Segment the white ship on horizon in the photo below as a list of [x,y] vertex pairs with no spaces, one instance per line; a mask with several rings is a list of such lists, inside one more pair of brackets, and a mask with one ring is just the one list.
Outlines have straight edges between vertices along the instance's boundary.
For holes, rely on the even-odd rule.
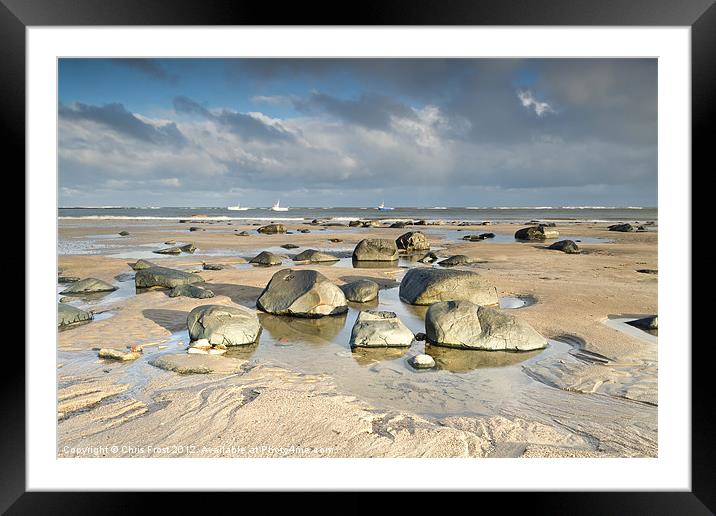
[[395,208],[390,207],[386,207],[384,201],[376,208],[380,211],[385,211],[392,210]]
[[272,211],[287,211],[290,209],[287,207],[281,207],[280,204],[280,200],[277,200],[276,202],[271,208]]

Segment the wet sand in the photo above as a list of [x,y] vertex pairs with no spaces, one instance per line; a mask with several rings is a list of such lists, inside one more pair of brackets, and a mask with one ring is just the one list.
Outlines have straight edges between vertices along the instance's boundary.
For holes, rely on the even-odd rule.
[[[327,227],[287,223],[293,234],[257,235],[255,226],[220,223],[150,223],[142,221],[60,221],[61,250],[95,254],[60,254],[59,265],[65,276],[97,277],[121,288],[99,299],[72,301],[75,305],[104,313],[102,318],[58,333],[58,456],[80,457],[88,447],[118,446],[89,456],[145,456],[434,457],[608,457],[657,456],[657,347],[653,336],[623,331],[607,322],[615,314],[657,314],[657,275],[639,273],[636,269],[657,269],[657,230],[641,233],[609,233],[605,224],[557,224],[561,235],[583,238],[581,254],[572,255],[545,249],[546,244],[517,242],[509,238],[521,225],[407,227],[403,229]],[[551,347],[541,353],[504,356],[443,348],[434,350],[438,371],[413,371],[406,358],[426,349],[419,341],[404,352],[350,352],[345,337],[360,306],[353,306],[347,316],[308,322],[260,314],[264,330],[258,345],[226,353],[232,367],[213,374],[178,374],[151,366],[151,358],[167,353],[184,353],[187,344],[186,313],[202,304],[233,304],[255,310],[255,300],[272,275],[285,266],[317,269],[337,284],[370,277],[381,284],[380,309],[395,309],[413,331],[420,331],[422,309],[402,304],[394,292],[407,266],[424,266],[406,260],[391,268],[353,268],[347,259],[334,264],[295,265],[288,257],[310,247],[346,257],[362,238],[396,238],[408,230],[424,230],[439,257],[463,253],[477,262],[464,267],[479,271],[497,287],[500,297],[519,296],[535,303],[511,310],[552,341]],[[164,290],[135,293],[130,263],[144,257],[161,265],[198,271],[216,297],[210,299],[170,298]],[[144,356],[131,364],[97,359],[97,347],[124,349],[144,345]],[[287,257],[280,267],[253,267],[245,262],[263,249]],[[151,253],[169,241],[196,244],[197,252],[170,257]],[[493,241],[465,242],[461,237],[487,231],[506,237]],[[226,270],[203,271],[202,262],[231,264]],[[286,242],[300,246],[296,249],[281,249]],[[235,235],[245,229],[251,236]],[[205,229],[190,232],[190,225]]]

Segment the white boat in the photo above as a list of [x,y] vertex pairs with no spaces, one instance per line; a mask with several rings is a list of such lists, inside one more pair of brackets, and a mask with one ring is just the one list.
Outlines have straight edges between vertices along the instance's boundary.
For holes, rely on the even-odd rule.
[[390,207],[386,207],[384,201],[376,208],[380,211],[385,211],[392,210],[395,208]]
[[280,200],[277,200],[276,202],[271,208],[272,211],[288,211],[289,208],[287,207],[281,207],[280,204]]
[[228,206],[227,209],[231,211],[245,211],[249,209],[248,207],[242,207],[239,205],[235,205],[237,206]]

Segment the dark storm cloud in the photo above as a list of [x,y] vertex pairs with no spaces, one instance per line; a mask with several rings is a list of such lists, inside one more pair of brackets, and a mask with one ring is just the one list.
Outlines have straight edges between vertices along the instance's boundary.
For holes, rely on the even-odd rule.
[[286,141],[294,139],[293,135],[280,124],[271,125],[250,115],[226,110],[221,110],[218,114],[214,114],[206,108],[193,100],[180,95],[173,100],[174,109],[178,113],[197,115],[213,121],[237,135],[248,141],[261,141],[267,143]]
[[88,121],[103,125],[109,129],[143,142],[148,142],[159,145],[183,146],[187,144],[187,140],[174,122],[169,122],[162,125],[155,125],[144,122],[132,113],[126,110],[122,104],[118,103],[107,104],[100,106],[89,105],[81,103],[76,103],[69,105],[59,104],[59,115],[62,120]]
[[136,70],[150,77],[163,81],[170,82],[174,82],[177,80],[177,76],[168,72],[157,60],[153,59],[131,58],[115,58],[111,61],[120,66],[122,66]]
[[294,108],[301,112],[312,113],[319,113],[323,112],[338,118],[349,124],[357,124],[372,129],[387,129],[390,125],[392,115],[404,118],[415,118],[414,112],[408,107],[387,96],[375,94],[363,94],[357,100],[347,99],[342,99],[322,93],[314,92],[306,99],[293,99]]

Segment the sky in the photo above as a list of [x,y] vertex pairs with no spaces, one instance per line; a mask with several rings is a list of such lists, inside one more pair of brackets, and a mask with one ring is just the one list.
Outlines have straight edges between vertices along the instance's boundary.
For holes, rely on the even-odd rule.
[[389,206],[657,206],[657,61],[653,59],[61,59],[59,63],[59,206],[269,206],[278,199],[286,206],[374,206],[383,201]]

